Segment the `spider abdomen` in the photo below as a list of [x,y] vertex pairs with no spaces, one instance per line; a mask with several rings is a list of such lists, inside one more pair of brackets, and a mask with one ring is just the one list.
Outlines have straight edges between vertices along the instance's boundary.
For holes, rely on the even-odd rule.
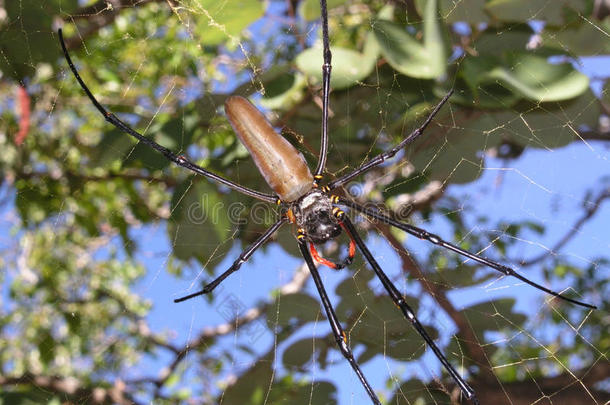
[[225,103],[225,112],[237,136],[250,153],[256,165],[268,184],[281,199],[286,202],[291,202],[296,200],[312,189],[313,185],[313,177],[301,153],[296,150],[289,142],[276,132],[261,112],[257,109],[245,98],[237,96],[231,96]]

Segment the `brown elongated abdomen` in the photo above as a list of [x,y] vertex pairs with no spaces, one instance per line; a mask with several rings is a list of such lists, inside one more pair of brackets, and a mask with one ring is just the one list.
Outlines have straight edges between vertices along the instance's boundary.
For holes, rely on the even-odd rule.
[[313,177],[302,154],[293,147],[289,142],[276,132],[261,112],[242,96],[232,96],[225,101],[225,112],[237,136],[250,153],[259,170],[269,185],[282,201],[293,202],[313,188]]

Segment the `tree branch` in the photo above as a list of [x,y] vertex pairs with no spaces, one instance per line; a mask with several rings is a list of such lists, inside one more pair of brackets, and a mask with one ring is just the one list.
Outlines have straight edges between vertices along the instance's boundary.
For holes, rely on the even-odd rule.
[[478,384],[477,381],[473,381],[474,386],[481,403],[500,405],[529,405],[533,404],[542,405],[556,405],[607,404],[610,399],[610,392],[594,389],[594,384],[607,379],[610,374],[610,363],[604,357],[597,363],[572,373],[563,373],[554,377],[536,377],[526,381],[509,382],[501,384],[501,389],[485,384]]
[[568,232],[552,247],[545,252],[531,259],[519,263],[523,266],[530,266],[543,260],[551,255],[556,255],[562,247],[568,243],[572,238],[578,234],[583,225],[593,217],[600,207],[603,201],[610,198],[610,187],[602,191],[593,202],[584,201],[583,206],[585,211],[582,217],[578,219]]
[[37,375],[29,373],[26,373],[21,376],[11,377],[0,376],[0,386],[15,388],[16,385],[26,385],[38,387],[43,389],[60,395],[63,401],[71,397],[73,403],[111,404],[128,405],[138,404],[127,392],[127,386],[119,379],[115,380],[114,386],[110,388],[98,386],[84,387],[82,381],[74,377],[62,377]]

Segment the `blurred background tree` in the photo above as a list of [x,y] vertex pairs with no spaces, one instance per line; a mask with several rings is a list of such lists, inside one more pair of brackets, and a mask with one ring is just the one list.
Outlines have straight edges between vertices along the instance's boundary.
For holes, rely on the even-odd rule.
[[[102,103],[134,127],[170,149],[189,156],[208,169],[263,192],[268,189],[223,116],[222,103],[230,94],[248,95],[315,165],[321,121],[319,5],[317,1],[196,0],[0,1],[0,129],[2,181],[2,298],[0,353],[0,402],[8,404],[57,403],[153,403],[294,404],[365,403],[369,400],[336,348],[288,227],[210,297],[178,305],[170,300],[196,289],[224,269],[274,219],[275,210],[176,167],[107,124],[80,89],[61,54],[56,29],[63,26],[69,50],[89,86]],[[513,266],[530,278],[601,307],[595,312],[567,305],[511,279],[368,221],[358,221],[375,253],[450,359],[470,381],[483,404],[601,404],[609,400],[608,243],[610,22],[608,1],[455,0],[390,2],[329,0],[333,71],[328,179],[343,173],[406,136],[451,87],[456,92],[422,139],[394,160],[351,184],[343,191],[360,201],[374,201],[395,215],[421,225],[469,249]],[[358,359],[383,400],[391,404],[460,403],[459,392],[389,300],[364,264],[358,260],[348,271],[322,271]],[[345,238],[323,248],[332,257],[345,249]]]

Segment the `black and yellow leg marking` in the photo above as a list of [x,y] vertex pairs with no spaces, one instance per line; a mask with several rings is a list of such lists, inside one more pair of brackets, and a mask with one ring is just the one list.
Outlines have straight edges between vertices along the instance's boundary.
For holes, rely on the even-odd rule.
[[[292,209],[288,209],[285,214],[287,218],[290,223],[294,223],[296,222],[296,218]],[[299,230],[304,232],[304,231],[301,227]]]
[[340,351],[347,360],[358,377],[372,401],[376,405],[381,405],[380,402],[356,361],[350,348],[347,343],[347,338],[345,333],[339,322],[336,314],[326,292],[319,273],[314,264],[313,259],[308,249],[307,244],[303,237],[299,233],[299,247],[311,274],[321,299],[323,307],[326,313],[333,334]]

